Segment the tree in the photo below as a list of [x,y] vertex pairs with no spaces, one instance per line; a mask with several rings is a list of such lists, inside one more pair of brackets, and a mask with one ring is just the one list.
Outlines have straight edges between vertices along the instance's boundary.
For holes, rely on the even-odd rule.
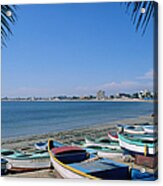
[[[126,2],[122,3],[126,8],[126,13],[129,13],[132,22],[135,27],[136,31],[140,30],[142,32],[142,36],[145,33],[149,22],[152,17],[156,16],[156,20],[157,18],[157,12],[158,6],[157,8],[157,3],[152,1],[143,1],[141,2]],[[140,11],[142,10],[146,11],[143,13]]]
[[16,12],[15,14],[17,7],[14,5],[1,5],[1,44],[2,48],[4,46],[6,46],[6,40],[8,39],[9,35],[13,35],[12,28],[11,30],[11,25],[14,24],[17,19]]

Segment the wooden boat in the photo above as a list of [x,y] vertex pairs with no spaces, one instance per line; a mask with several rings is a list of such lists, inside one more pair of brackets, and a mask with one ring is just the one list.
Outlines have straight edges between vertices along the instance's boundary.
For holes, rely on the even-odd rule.
[[48,149],[51,161],[56,171],[64,178],[77,178],[98,179],[116,179],[114,180],[123,179],[129,179],[129,171],[128,166],[120,163],[115,162],[111,160],[97,157],[93,154],[89,154],[86,150],[78,147],[68,146],[61,147],[57,148],[53,148],[53,145],[52,140],[49,140],[48,145]]
[[37,142],[39,143],[35,143],[34,145],[36,149],[43,150],[47,150],[47,142]]
[[7,166],[8,161],[3,158],[1,158],[1,174],[3,175],[7,173],[7,169],[6,164]]
[[132,139],[136,140],[140,140],[140,139],[147,142],[149,141],[150,143],[150,141],[157,142],[157,135],[155,134],[147,134],[149,133],[141,134],[132,134],[124,133],[123,135],[129,139],[134,140]]
[[131,154],[136,155],[134,154],[139,154],[147,156],[155,156],[153,155],[157,154],[157,142],[151,141],[147,141],[140,138],[140,139],[129,138],[122,133],[119,133],[118,135],[119,139],[119,143],[122,149],[124,149],[124,150],[129,152]]
[[130,171],[131,173],[131,180],[146,181],[154,181],[158,179],[158,177],[157,173],[154,173],[144,172],[140,170],[132,168]]
[[124,126],[123,131],[123,132],[131,134],[144,134],[145,132],[144,127],[143,127],[139,125],[135,125],[131,126],[128,125]]
[[37,153],[26,154],[22,153],[18,154],[16,153],[11,155],[5,156],[5,158],[8,162],[7,165],[7,169],[11,171],[21,172],[35,170],[47,168],[49,168],[51,164],[50,165],[50,160],[48,152],[42,152]]
[[147,125],[149,126],[145,126],[143,127],[145,132],[148,133],[153,133],[151,134],[157,133],[158,129],[159,128],[155,125]]
[[92,145],[89,145],[83,142],[81,143],[80,141],[79,143],[75,142],[77,143],[72,143],[73,146],[78,146],[82,148],[86,149],[87,152],[90,152],[96,154],[100,157],[111,158],[121,158],[123,154],[123,150],[119,149],[120,150],[115,149],[111,149],[109,148]]
[[118,141],[118,136],[117,132],[113,131],[109,131],[108,134],[109,139],[113,141]]
[[109,139],[105,137],[100,138],[98,139],[94,139],[96,140],[86,137],[85,139],[85,143],[88,145],[94,146],[98,147],[96,146],[107,148],[113,149],[117,149],[117,150],[121,149],[119,145],[119,141],[112,141]]
[[15,155],[13,154],[20,156],[18,155],[22,155],[22,152],[8,149],[1,149],[1,157],[4,158],[11,155]]
[[[36,149],[41,150],[47,150],[48,148],[48,142],[37,142],[39,143],[35,143],[35,145],[34,145]],[[63,144],[59,142],[55,141],[53,142],[55,147],[59,147],[63,146]]]

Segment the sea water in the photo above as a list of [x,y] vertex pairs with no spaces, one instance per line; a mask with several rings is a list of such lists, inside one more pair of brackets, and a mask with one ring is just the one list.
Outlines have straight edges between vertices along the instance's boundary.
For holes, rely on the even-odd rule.
[[113,121],[130,118],[134,118],[143,115],[148,115],[153,113],[153,103],[147,102],[98,102],[78,102],[73,102],[2,102],[1,109],[2,115],[2,128],[1,132],[2,134],[2,138],[15,137],[37,134],[42,134],[52,132],[56,132],[87,127],[89,127],[98,124],[106,124]]

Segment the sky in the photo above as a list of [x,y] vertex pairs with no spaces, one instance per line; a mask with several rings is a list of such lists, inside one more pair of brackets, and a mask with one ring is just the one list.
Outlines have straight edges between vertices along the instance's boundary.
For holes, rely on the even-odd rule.
[[13,35],[7,42],[7,48],[2,48],[2,97],[6,96],[11,97],[48,96],[71,95],[81,96],[95,94],[100,89],[105,90],[107,95],[115,94],[119,92],[133,93],[142,90],[147,89],[152,90],[153,84],[153,19],[151,19],[143,38],[140,32],[136,32],[129,15],[125,13],[125,8],[118,3],[95,3],[93,4],[62,4],[40,5],[23,5],[19,6],[17,12],[18,20],[13,27]]

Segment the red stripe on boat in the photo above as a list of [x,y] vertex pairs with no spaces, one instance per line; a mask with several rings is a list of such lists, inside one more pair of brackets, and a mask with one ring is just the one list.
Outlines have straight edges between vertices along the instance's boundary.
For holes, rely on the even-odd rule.
[[117,133],[109,132],[108,131],[108,135],[112,136],[113,137],[118,139],[118,137]]
[[68,152],[72,152],[73,151],[74,152],[83,151],[81,152],[85,151],[85,150],[79,147],[73,146],[62,146],[64,147],[54,148],[53,147],[52,151],[55,155]]

